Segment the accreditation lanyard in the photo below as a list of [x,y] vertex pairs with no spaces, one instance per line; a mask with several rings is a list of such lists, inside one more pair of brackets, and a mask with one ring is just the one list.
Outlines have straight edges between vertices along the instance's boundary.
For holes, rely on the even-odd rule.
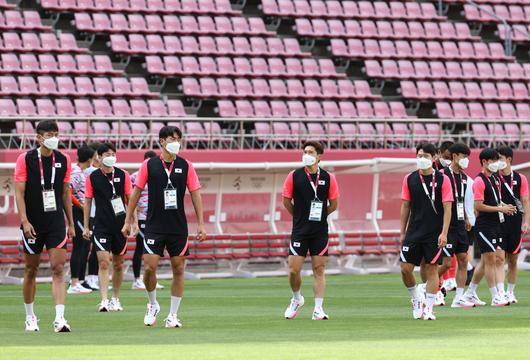
[[460,176],[460,194],[458,191],[458,186],[456,180],[456,175],[451,168],[450,171],[452,176],[455,189],[456,199],[458,200],[462,200],[464,197],[465,192],[464,190],[464,186],[463,177],[464,175],[461,171]]
[[318,168],[317,173],[316,179],[314,183],[313,182],[311,178],[310,174],[306,169],[305,172],[310,184],[314,191],[315,195],[314,201],[315,200],[319,200],[317,192],[318,191],[320,172],[320,168]]
[[[42,157],[40,149],[37,149],[39,163],[40,177],[40,181],[43,192],[45,190],[45,186],[44,173],[43,166]],[[55,164],[55,158],[53,150],[51,156],[52,160],[51,181],[51,186],[50,190],[54,188],[55,177],[56,173]]]
[[114,169],[113,169],[110,180],[109,178],[105,172],[101,169],[100,169],[102,173],[107,180],[110,184],[112,188],[113,196],[114,199],[116,197],[116,193],[114,183],[115,173]]
[[436,214],[438,214],[438,213],[435,206],[435,192],[436,188],[435,177],[436,171],[433,172],[432,177],[431,185],[432,187],[432,195],[430,196],[423,176],[419,170],[419,176],[422,183],[422,186],[427,197],[430,201],[433,209]]
[[513,173],[512,171],[510,174],[510,182],[509,186],[507,182],[506,182],[501,172],[499,175],[501,181],[505,186],[510,194],[515,198],[514,192],[513,190],[514,186]]
[[168,178],[168,180],[166,188],[173,188],[173,186],[170,179],[171,174],[172,174],[175,162],[173,161],[168,169],[166,162],[160,156],[160,159],[161,161]]
[[497,186],[498,193],[499,191],[499,196],[497,196],[497,194],[495,190],[495,186],[493,184],[491,180],[488,176],[485,176],[488,181],[490,184],[492,188],[492,191],[496,201],[497,205],[501,205],[502,197],[500,185],[498,188]]

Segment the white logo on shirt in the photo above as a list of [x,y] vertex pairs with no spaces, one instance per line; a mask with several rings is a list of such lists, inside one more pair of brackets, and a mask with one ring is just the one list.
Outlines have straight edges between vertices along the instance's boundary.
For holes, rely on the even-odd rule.
[[402,251],[407,252],[409,251],[409,247],[407,246],[403,246]]
[[175,173],[182,173],[182,169],[180,168],[175,168]]
[[326,181],[324,180],[319,180],[318,184],[321,185],[325,185],[326,183]]
[[114,182],[117,183],[121,182],[121,179],[119,178],[114,178]]
[[154,239],[148,239],[147,242],[147,244],[152,245],[156,242],[155,241]]
[[100,243],[106,243],[107,239],[103,238],[101,238],[100,241]]
[[62,164],[60,163],[55,163],[55,168],[62,168]]
[[300,247],[300,242],[294,242],[293,245],[295,247]]
[[497,240],[495,239],[493,239],[492,242],[494,244],[496,244]]

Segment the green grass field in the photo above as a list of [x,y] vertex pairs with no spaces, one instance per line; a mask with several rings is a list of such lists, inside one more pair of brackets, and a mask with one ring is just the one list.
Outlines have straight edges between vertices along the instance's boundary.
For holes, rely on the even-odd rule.
[[[318,322],[310,320],[313,303],[310,278],[304,278],[303,294],[306,298],[306,305],[294,321],[283,320],[282,316],[290,297],[286,278],[238,279],[189,281],[179,316],[185,326],[181,329],[164,329],[162,321],[169,308],[169,292],[167,288],[158,292],[162,310],[156,327],[148,328],[143,325],[146,298],[144,293],[130,290],[130,283],[126,283],[121,298],[125,311],[121,313],[96,313],[96,306],[99,300],[98,294],[67,296],[66,316],[73,329],[72,333],[54,334],[51,325],[54,315],[49,285],[39,285],[36,312],[40,319],[40,333],[24,333],[24,309],[19,286],[0,286],[0,359],[85,359],[94,357],[101,359],[377,359],[459,358],[474,359],[530,359],[530,273],[523,273],[517,291],[519,304],[504,308],[452,309],[448,306],[437,309],[438,322],[412,321],[408,295],[397,275],[349,276],[328,276],[328,290],[324,306],[331,319]],[[479,293],[485,301],[490,301],[487,289],[481,284]],[[448,295],[449,302],[455,293]]]

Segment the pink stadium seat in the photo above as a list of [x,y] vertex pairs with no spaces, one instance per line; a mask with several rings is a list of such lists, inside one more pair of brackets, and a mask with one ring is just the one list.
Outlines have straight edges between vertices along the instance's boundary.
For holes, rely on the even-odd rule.
[[336,102],[332,101],[324,101],[322,102],[322,106],[323,112],[325,117],[332,118],[337,118],[341,116],[339,108]]
[[[234,81],[235,89],[236,92],[238,96],[243,97],[248,97],[253,96],[252,84],[251,83],[248,79],[243,79],[239,78]],[[271,91],[272,93],[272,88]]]
[[168,115],[170,116],[174,116],[178,117],[187,116],[183,104],[181,100],[173,99],[171,99],[167,101]]
[[481,103],[469,103],[468,106],[469,111],[470,115],[472,118],[481,119],[486,118],[486,115],[483,107]]
[[[374,114],[376,117],[389,118],[392,116],[391,111],[388,105],[388,103],[384,102],[374,102],[373,105]],[[366,106],[364,103],[361,103],[363,107]],[[359,108],[359,102],[358,104],[358,110]]]
[[21,54],[20,57],[20,64],[22,72],[27,73],[39,72],[39,70],[40,66],[36,56],[32,54]]
[[76,77],[74,81],[75,83],[77,95],[83,96],[87,96],[96,95],[98,94],[95,92],[93,84],[90,78],[86,77]]
[[281,101],[274,100],[270,102],[271,113],[273,117],[280,118],[285,118],[289,117],[289,111],[285,102]]
[[530,118],[530,105],[526,103],[515,103],[517,114],[519,118]]
[[58,116],[74,116],[76,115],[76,111],[75,111],[71,101],[68,99],[57,99],[56,98],[55,103],[56,112]]
[[24,116],[33,116],[37,115],[37,112],[34,104],[32,100],[28,99],[17,99],[16,101],[16,105],[18,110],[18,114]]
[[149,110],[149,114],[152,116],[159,117],[163,117],[168,115],[167,109],[166,106],[162,100],[154,99],[149,99],[147,102]]
[[501,113],[498,104],[494,103],[485,103],[484,105],[485,111],[487,118],[492,119],[500,119],[501,117]]
[[[306,113],[308,117],[315,117],[315,118],[324,116],[322,108],[320,102],[316,101],[306,101],[305,104]],[[308,130],[318,138],[320,134],[324,138],[324,131],[319,123],[308,123]]]
[[445,118],[449,119],[455,117],[453,113],[453,111],[449,103],[443,102],[437,102],[436,105],[436,113],[439,119],[440,118]]
[[468,108],[466,103],[459,102],[456,102],[452,103],[454,117],[457,118],[463,119],[467,119],[470,117]]
[[55,107],[51,100],[49,99],[36,99],[36,103],[37,113],[40,116],[52,116],[56,115]]
[[371,118],[375,116],[371,103],[363,101],[360,101],[356,103],[357,112],[359,117],[364,118]]
[[240,117],[253,117],[254,113],[252,105],[250,101],[244,100],[236,100],[235,103],[237,114]]
[[516,110],[513,105],[514,104],[506,103],[501,103],[500,105],[500,109],[502,118],[507,119],[515,119],[517,118],[517,114]]
[[[120,99],[112,99],[111,101],[112,111],[114,115],[114,116],[123,117],[131,116],[131,110],[126,100]],[[114,131],[114,125],[117,123],[116,122],[112,122],[113,128]]]
[[96,116],[101,117],[109,117],[113,115],[112,108],[108,100],[104,99],[94,99],[93,102],[94,112]]
[[293,117],[301,118],[306,116],[306,113],[304,105],[299,101],[288,101],[287,104],[287,108],[288,106],[290,116]]
[[339,107],[341,115],[341,117],[350,118],[355,118],[358,116],[356,108],[354,104],[355,103],[342,101],[343,102],[339,102]]
[[104,77],[94,77],[93,79],[94,91],[101,96],[108,96],[113,95],[113,91],[111,82],[108,78]]

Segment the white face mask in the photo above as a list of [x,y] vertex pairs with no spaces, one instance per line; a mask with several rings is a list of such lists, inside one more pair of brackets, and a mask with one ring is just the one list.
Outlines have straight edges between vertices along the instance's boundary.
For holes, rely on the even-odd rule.
[[117,159],[115,156],[111,156],[103,158],[102,162],[105,166],[109,167],[113,167],[116,163]]
[[422,157],[418,158],[417,159],[417,165],[418,169],[423,170],[430,169],[428,168],[432,167],[432,160]]
[[495,161],[497,162],[491,163],[488,165],[488,169],[493,173],[494,173],[498,172],[499,168],[499,161]]
[[469,159],[467,158],[463,158],[459,160],[458,163],[461,169],[467,169],[469,165]]
[[501,170],[501,171],[505,169],[506,169],[507,165],[508,165],[506,161],[501,161],[503,160],[499,161],[499,170]]
[[49,138],[48,138],[43,141],[43,145],[50,150],[54,150],[58,148],[59,140],[57,137],[51,137]]
[[306,154],[305,153],[302,157],[302,162],[304,166],[311,166],[315,164],[316,162],[316,158],[310,155]]
[[450,166],[452,162],[451,160],[447,160],[442,158],[440,158],[440,164],[444,167],[448,167]]
[[180,147],[180,142],[176,141],[175,142],[167,143],[165,149],[166,147],[166,151],[167,151],[171,154],[176,155],[179,153]]

